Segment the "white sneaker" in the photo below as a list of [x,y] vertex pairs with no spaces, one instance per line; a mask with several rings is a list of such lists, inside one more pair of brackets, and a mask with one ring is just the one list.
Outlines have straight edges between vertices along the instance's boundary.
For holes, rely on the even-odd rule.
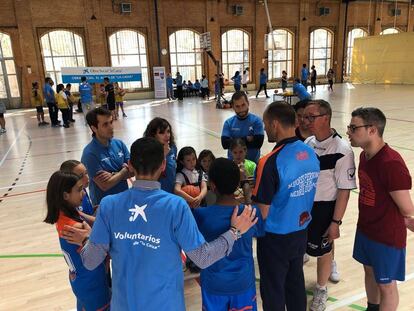
[[307,263],[310,259],[309,255],[306,253],[305,253],[303,257],[303,264]]
[[329,279],[331,282],[338,283],[340,280],[340,275],[337,269],[337,265],[335,260],[333,260],[331,264],[331,273]]
[[309,310],[312,311],[324,311],[326,308],[326,303],[328,299],[328,293],[327,288],[321,289],[323,288],[315,288],[314,293],[313,300],[312,298],[311,304]]

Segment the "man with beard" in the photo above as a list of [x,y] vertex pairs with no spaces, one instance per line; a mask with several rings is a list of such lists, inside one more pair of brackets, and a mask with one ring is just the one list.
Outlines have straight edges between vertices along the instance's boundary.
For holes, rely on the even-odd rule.
[[119,193],[128,189],[127,179],[130,175],[127,164],[130,157],[129,150],[121,140],[113,139],[114,130],[112,113],[106,109],[98,107],[87,113],[86,118],[88,124],[92,131],[92,141],[84,148],[81,161],[86,167],[90,178],[90,194],[93,205],[99,204],[102,198],[107,195]]
[[249,112],[249,102],[246,94],[242,91],[238,91],[233,94],[231,101],[236,115],[226,120],[223,126],[221,141],[223,148],[228,150],[228,159],[233,159],[229,148],[232,140],[236,138],[240,138],[244,140],[248,149],[246,158],[257,163],[260,156],[260,149],[263,144],[264,136],[263,122],[262,122],[261,118]]

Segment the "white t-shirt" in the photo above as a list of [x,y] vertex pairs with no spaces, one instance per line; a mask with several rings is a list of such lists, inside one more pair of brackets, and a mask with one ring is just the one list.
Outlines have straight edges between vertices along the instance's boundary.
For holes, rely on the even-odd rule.
[[[183,172],[178,172],[176,175],[176,183],[180,184],[181,185],[186,185],[186,182],[184,177],[183,174],[185,174],[191,184],[197,183],[199,180],[199,171],[198,171],[195,169],[191,171],[185,168],[181,171]],[[204,174],[203,173],[202,180],[203,181],[205,181],[206,183],[207,180]]]
[[242,75],[242,78],[241,83],[243,84],[247,84],[247,83],[249,79],[249,76],[247,71],[246,73]]
[[318,180],[314,202],[323,201],[336,201],[338,189],[347,189],[351,190],[356,188],[355,164],[353,151],[349,144],[335,131],[334,134],[323,141],[318,141],[314,135],[305,140],[306,144],[313,148],[320,162],[320,174]]

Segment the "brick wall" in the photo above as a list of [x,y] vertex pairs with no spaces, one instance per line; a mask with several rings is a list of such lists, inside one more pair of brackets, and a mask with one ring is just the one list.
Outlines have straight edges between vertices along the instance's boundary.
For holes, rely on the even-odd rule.
[[[44,32],[56,29],[77,29],[83,38],[88,66],[110,66],[108,37],[114,30],[123,28],[140,29],[147,35],[147,47],[149,66],[165,66],[169,72],[169,55],[161,55],[159,60],[157,32],[155,17],[154,0],[123,0],[132,3],[132,11],[131,15],[120,15],[119,8],[120,0],[73,0],[69,1],[39,0],[0,0],[0,31],[11,35],[16,66],[21,73],[22,95],[22,107],[30,106],[30,89],[32,81],[44,79],[44,67],[41,54],[39,39]],[[251,77],[252,83],[257,84],[258,72],[261,67],[267,67],[266,60],[267,53],[264,49],[264,35],[269,31],[264,6],[261,0],[158,0],[158,12],[160,41],[160,48],[168,48],[168,34],[177,29],[184,28],[211,32],[213,52],[217,58],[221,57],[221,35],[226,29],[237,28],[245,29],[250,33]],[[340,1],[292,0],[268,0],[273,28],[286,27],[294,32],[294,64],[295,76],[299,71],[303,62],[308,63],[309,34],[312,30],[321,27],[327,28],[333,31],[335,36],[332,62],[338,80],[341,76],[344,45],[345,4]],[[370,34],[379,34],[383,29],[394,25],[404,31],[413,31],[414,22],[413,9],[408,3],[399,2],[398,7],[401,11],[401,15],[395,19],[389,15],[389,3],[384,3],[381,10],[381,1],[371,1],[371,16],[369,16],[370,6],[369,2],[353,2],[349,4],[347,27],[348,31],[355,26],[370,29]],[[204,55],[204,69],[210,81],[214,81],[215,68],[210,60]],[[235,4],[242,5],[245,13],[241,16],[232,16],[230,7]],[[326,16],[318,16],[319,6],[329,7],[331,13]],[[96,20],[90,18],[95,14]],[[31,73],[27,72],[30,66]]]

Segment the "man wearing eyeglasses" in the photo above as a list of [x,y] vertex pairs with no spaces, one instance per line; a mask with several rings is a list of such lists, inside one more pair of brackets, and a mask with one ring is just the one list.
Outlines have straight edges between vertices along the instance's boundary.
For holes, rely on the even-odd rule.
[[359,213],[353,253],[353,257],[359,262],[364,265],[366,290],[368,306],[367,311],[374,311],[385,310],[390,311],[397,310],[399,298],[396,280],[405,281],[406,227],[413,231],[413,222],[414,208],[409,191],[412,186],[412,180],[409,172],[400,154],[388,146],[383,139],[383,134],[386,123],[386,116],[378,108],[358,108],[352,112],[352,119],[347,131],[352,147],[362,147],[358,171],[360,187],[359,198]]
[[327,283],[331,275],[334,282],[340,281],[336,268],[336,263],[333,259],[333,241],[340,237],[340,226],[349,200],[350,190],[356,188],[354,155],[351,147],[331,126],[332,111],[329,103],[323,100],[315,100],[308,103],[304,111],[303,119],[306,126],[313,136],[305,140],[306,144],[313,148],[320,162],[320,174],[317,185],[315,198],[311,215],[312,219],[308,229],[308,235],[307,252],[310,256],[317,257],[317,282],[310,308],[311,311],[321,311],[325,310],[328,296]]

